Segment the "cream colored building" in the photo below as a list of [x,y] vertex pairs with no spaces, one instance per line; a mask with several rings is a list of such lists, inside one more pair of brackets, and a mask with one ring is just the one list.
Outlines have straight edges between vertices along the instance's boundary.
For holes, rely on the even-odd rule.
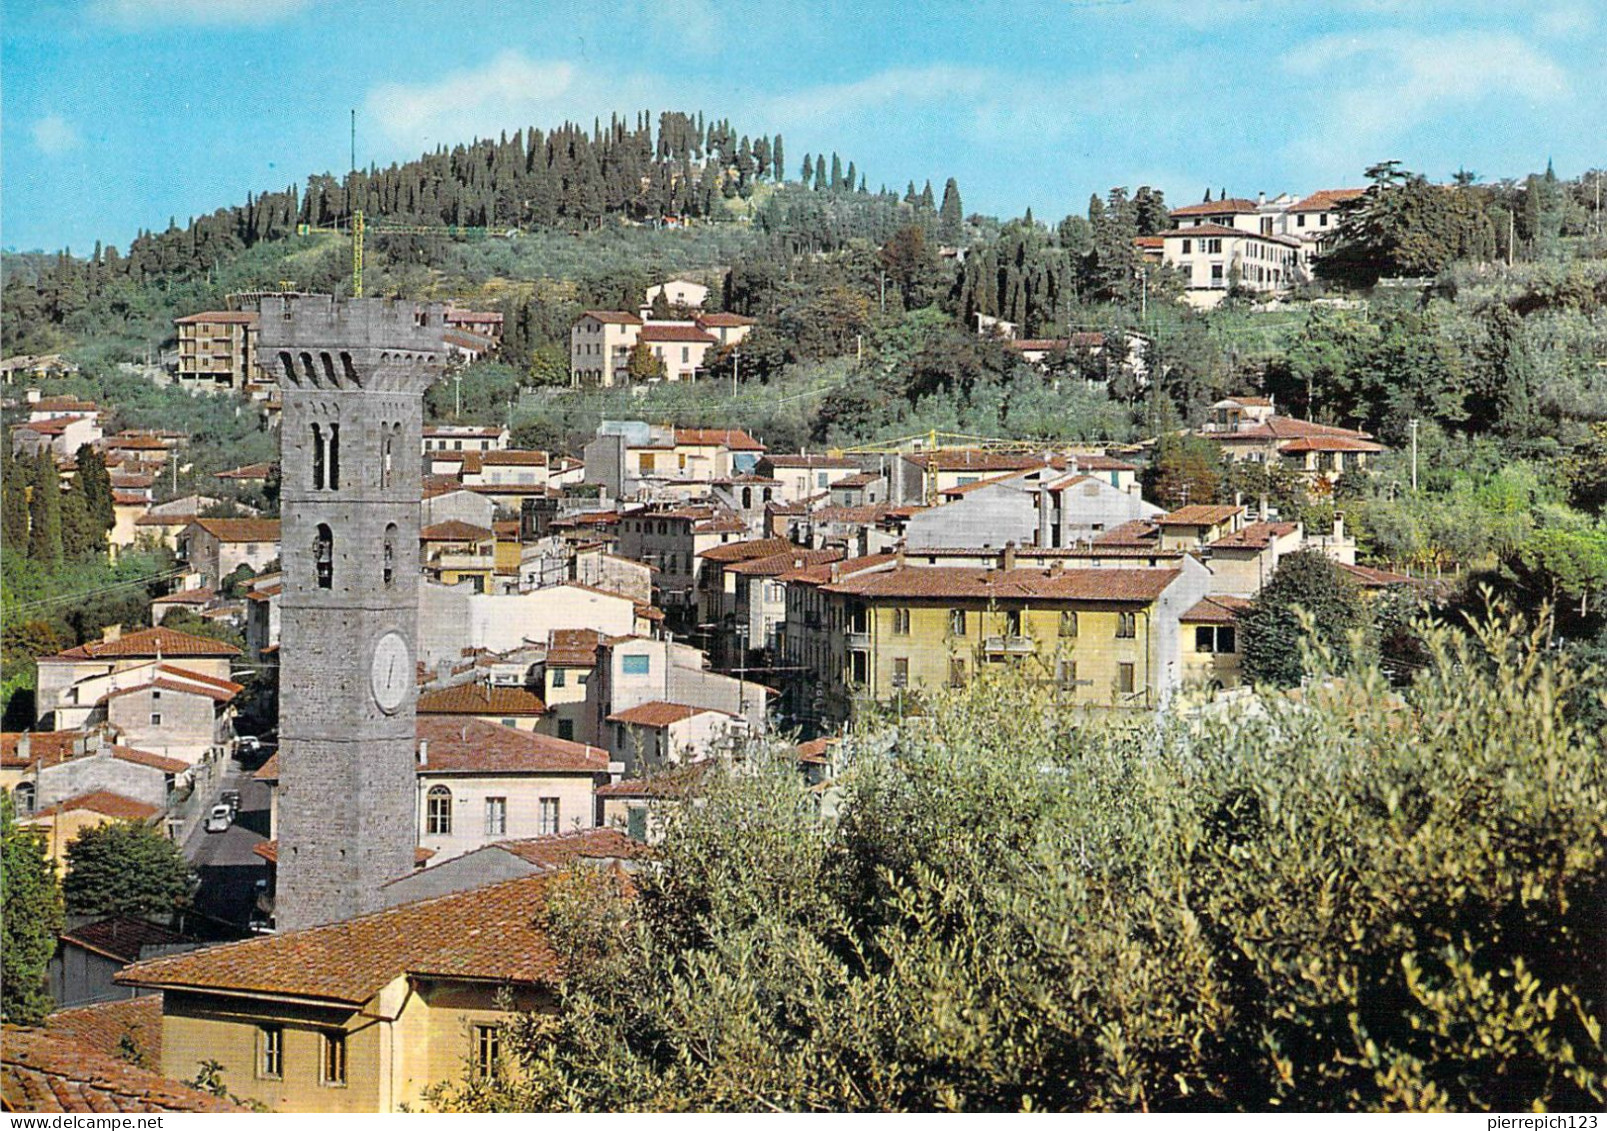
[[[164,628],[151,628],[125,634],[118,625],[106,629],[101,640],[89,642],[37,660],[36,719],[43,720],[60,709],[82,709],[112,689],[110,676],[145,668],[157,661],[184,669],[188,673],[206,680],[228,682],[232,661],[240,655],[240,650],[224,642]],[[141,677],[132,674],[125,682],[134,683]],[[83,684],[82,694],[74,689]],[[58,725],[53,729],[71,729]]]
[[591,384],[609,387],[627,382],[628,355],[644,322],[638,315],[622,311],[592,310],[584,312],[571,328],[570,373],[574,385]]
[[647,317],[655,300],[662,295],[667,303],[674,307],[693,309],[704,307],[711,289],[707,286],[687,279],[674,278],[646,289],[643,318]]
[[551,879],[536,875],[408,904],[348,921],[135,963],[116,976],[124,986],[163,991],[161,1072],[170,1079],[193,1079],[205,1062],[217,1062],[230,1093],[280,1112],[332,1113],[422,1110],[425,1091],[433,1085],[515,1070],[501,1026],[516,1012],[550,1009],[560,968],[537,915]]
[[266,380],[257,360],[258,313],[253,311],[207,311],[175,319],[178,335],[178,381],[181,386],[244,390],[248,384],[263,384]]

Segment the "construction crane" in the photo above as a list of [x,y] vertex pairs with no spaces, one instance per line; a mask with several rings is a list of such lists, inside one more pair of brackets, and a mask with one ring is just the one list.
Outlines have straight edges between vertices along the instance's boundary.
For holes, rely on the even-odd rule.
[[362,297],[364,289],[364,270],[365,239],[369,236],[410,236],[459,238],[475,242],[489,237],[516,239],[520,231],[516,228],[499,231],[477,226],[408,224],[381,220],[366,222],[363,210],[353,210],[349,227],[333,227],[298,224],[296,230],[297,235],[320,234],[334,234],[350,236],[351,242],[352,270],[352,297]]

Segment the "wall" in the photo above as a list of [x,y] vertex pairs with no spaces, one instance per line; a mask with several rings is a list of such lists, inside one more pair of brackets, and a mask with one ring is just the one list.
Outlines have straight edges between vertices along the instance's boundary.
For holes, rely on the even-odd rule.
[[[195,763],[223,738],[214,700],[202,695],[155,689],[148,686],[108,700],[108,722],[121,733],[124,745]],[[161,725],[152,724],[152,713],[160,713]]]
[[1033,544],[1039,526],[1032,496],[1018,488],[1001,485],[973,490],[955,501],[920,512],[911,517],[906,528],[906,541],[913,553],[923,548],[1002,547],[1012,540],[1019,546]]
[[463,648],[483,648],[503,652],[528,641],[545,644],[552,629],[592,628],[609,635],[630,634],[636,617],[631,599],[564,585],[522,594],[476,595],[467,586],[445,587],[423,581],[419,590],[418,653],[420,661],[432,667],[444,660],[459,661]]
[[[449,859],[498,841],[539,836],[539,799],[546,797],[559,798],[559,832],[595,827],[594,775],[585,773],[565,774],[432,774],[423,766],[418,776],[418,845],[436,851],[436,860]],[[452,833],[445,836],[427,832],[427,796],[431,786],[442,785],[451,790],[453,803]],[[498,834],[485,833],[485,798],[502,796],[507,802],[506,832]]]
[[97,790],[105,790],[164,809],[168,801],[167,774],[162,770],[116,758],[108,752],[83,756],[42,768],[38,771],[39,807],[43,808],[56,802]]

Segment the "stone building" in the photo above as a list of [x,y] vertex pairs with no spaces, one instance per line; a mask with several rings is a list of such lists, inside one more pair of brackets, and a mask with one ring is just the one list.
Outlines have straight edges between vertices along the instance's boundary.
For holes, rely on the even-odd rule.
[[415,723],[422,393],[444,368],[444,307],[371,299],[337,303],[323,296],[288,300],[269,296],[261,303],[261,356],[278,377],[283,394],[282,454],[283,568],[280,682],[281,783],[277,926],[282,932],[341,920],[382,908],[381,885],[410,871],[414,860]]

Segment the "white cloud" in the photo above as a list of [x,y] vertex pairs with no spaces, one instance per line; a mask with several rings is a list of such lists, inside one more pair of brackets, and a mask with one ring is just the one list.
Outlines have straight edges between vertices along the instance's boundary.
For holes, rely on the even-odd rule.
[[308,7],[314,0],[95,0],[92,11],[101,20],[131,29],[139,29],[150,26],[179,24],[204,26],[267,25],[299,13]]
[[824,121],[891,107],[914,107],[980,95],[987,90],[991,76],[984,69],[936,65],[922,68],[893,68],[850,82],[807,87],[767,99],[767,111],[785,122]]
[[[485,136],[531,124],[546,126],[575,109],[579,70],[568,62],[532,61],[512,51],[501,54],[480,68],[454,72],[433,83],[385,83],[372,89],[365,100],[366,111],[386,135],[397,142],[424,143],[467,141],[471,135]],[[594,107],[580,110],[588,118],[619,100],[600,90]]]
[[1348,167],[1357,156],[1377,155],[1377,147],[1401,137],[1413,128],[1441,119],[1446,113],[1494,100],[1531,105],[1556,101],[1568,92],[1567,72],[1525,40],[1508,32],[1466,31],[1432,35],[1389,30],[1350,35],[1323,36],[1296,47],[1285,57],[1284,68],[1294,78],[1309,85],[1307,97],[1314,110],[1315,128],[1290,148],[1303,163],[1342,156]]
[[29,129],[35,146],[46,155],[55,156],[76,148],[81,144],[81,137],[77,127],[57,113],[51,113],[37,120]]

